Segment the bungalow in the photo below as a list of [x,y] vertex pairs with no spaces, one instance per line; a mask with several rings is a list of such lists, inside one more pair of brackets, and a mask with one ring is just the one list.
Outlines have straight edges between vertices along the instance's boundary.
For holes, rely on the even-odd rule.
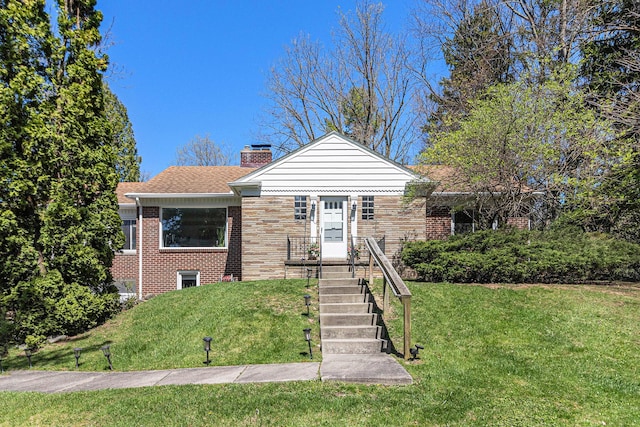
[[409,188],[431,183],[428,179],[333,131],[274,162],[268,145],[242,149],[240,166],[200,167],[170,167],[145,183],[121,183],[117,190],[126,241],[125,246],[115,257],[112,272],[121,290],[135,293],[139,297],[224,280],[248,280],[285,277],[305,273],[301,265],[316,267],[319,262],[345,262],[351,249],[359,250],[363,237],[372,236],[385,241],[385,250],[389,257],[399,252],[403,241],[410,239],[442,238],[456,231],[456,216],[449,207],[428,206],[424,198],[409,200],[404,196]]

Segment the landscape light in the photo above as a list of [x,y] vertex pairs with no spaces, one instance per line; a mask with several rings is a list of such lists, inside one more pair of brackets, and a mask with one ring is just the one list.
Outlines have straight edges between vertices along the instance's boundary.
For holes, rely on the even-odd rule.
[[304,296],[304,300],[307,310],[307,316],[311,315],[310,314],[310,307],[311,303],[310,301],[311,297],[309,294],[305,294]]
[[310,280],[312,272],[312,269],[310,268],[308,268],[306,269],[307,273],[307,288],[309,288],[310,284]]
[[111,354],[109,345],[104,345],[106,346],[101,347],[101,349],[109,364],[109,369],[112,370],[113,370],[112,363],[110,359]]
[[309,328],[307,328],[303,330],[305,335],[305,340],[308,342],[310,359],[314,358],[313,357],[312,355],[311,340],[311,329]]
[[79,359],[82,349],[83,348],[74,348],[73,351],[74,351],[74,355],[76,360],[76,368],[80,367],[79,366]]
[[212,338],[207,336],[203,338],[204,344],[204,350],[206,353],[206,359],[203,363],[207,365],[209,365],[210,364],[209,353],[211,349],[211,344]]
[[31,362],[32,353],[31,349],[27,348],[23,351],[25,351],[25,354],[28,360],[29,366],[29,368],[32,368],[32,360]]
[[2,359],[0,356],[0,374],[4,373],[4,371],[2,365]]

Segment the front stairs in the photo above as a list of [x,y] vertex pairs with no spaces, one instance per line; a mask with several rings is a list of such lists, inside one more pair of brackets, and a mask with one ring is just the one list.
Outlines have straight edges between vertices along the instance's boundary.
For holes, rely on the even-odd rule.
[[396,359],[389,355],[390,341],[383,338],[384,331],[381,320],[375,310],[375,303],[366,283],[358,279],[352,278],[348,266],[328,266],[322,265],[322,277],[319,281],[319,300],[322,359],[320,370],[322,381],[331,381],[374,384],[401,385],[412,384],[412,378]]
[[388,351],[389,347],[388,340],[382,338],[383,330],[378,324],[378,314],[374,312],[374,302],[366,284],[359,279],[352,278],[347,266],[323,266],[322,273],[323,278],[319,282],[319,302],[322,354],[374,354]]

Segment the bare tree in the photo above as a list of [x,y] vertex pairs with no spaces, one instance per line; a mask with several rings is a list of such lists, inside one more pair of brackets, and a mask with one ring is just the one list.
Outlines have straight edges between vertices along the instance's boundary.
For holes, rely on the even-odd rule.
[[231,158],[229,151],[225,145],[215,143],[207,134],[203,137],[196,135],[191,141],[176,150],[176,158],[175,163],[179,166],[216,166],[229,165]]
[[333,48],[327,49],[302,34],[286,49],[284,57],[272,68],[268,83],[267,99],[271,100],[267,126],[271,131],[264,137],[278,149],[287,153],[333,129],[348,135],[374,150],[397,161],[406,161],[416,139],[416,114],[412,107],[412,97],[414,93],[414,76],[407,66],[409,52],[402,38],[386,32],[382,18],[383,6],[364,1],[357,4],[355,12],[339,12],[339,26],[333,37]]

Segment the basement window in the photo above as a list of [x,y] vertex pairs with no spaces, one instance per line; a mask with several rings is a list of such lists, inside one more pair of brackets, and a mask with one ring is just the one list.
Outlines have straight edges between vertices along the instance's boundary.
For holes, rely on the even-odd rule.
[[182,289],[192,287],[200,286],[200,272],[193,270],[187,270],[183,271],[177,271],[177,289]]

